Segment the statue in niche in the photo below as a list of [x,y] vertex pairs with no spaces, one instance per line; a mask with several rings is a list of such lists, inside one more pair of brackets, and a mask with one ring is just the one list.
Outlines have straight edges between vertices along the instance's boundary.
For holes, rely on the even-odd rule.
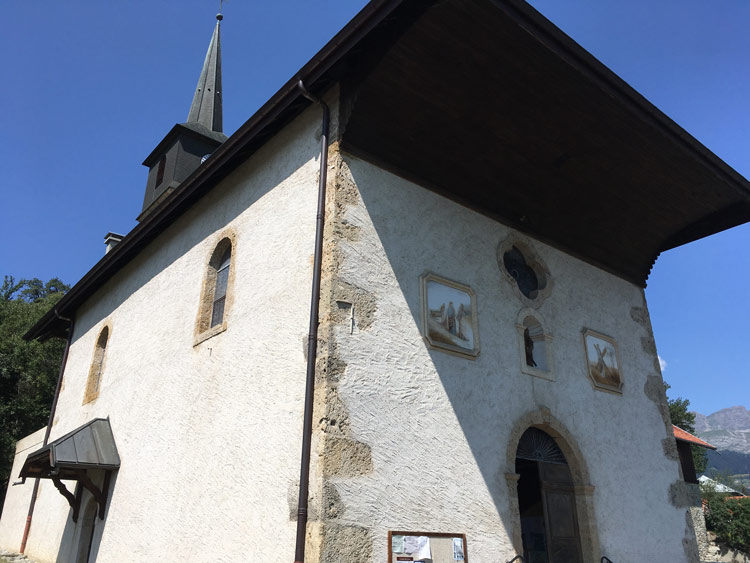
[[533,355],[534,344],[530,334],[529,327],[525,328],[523,333],[525,349],[526,364],[531,367],[537,367],[537,363],[535,361]]

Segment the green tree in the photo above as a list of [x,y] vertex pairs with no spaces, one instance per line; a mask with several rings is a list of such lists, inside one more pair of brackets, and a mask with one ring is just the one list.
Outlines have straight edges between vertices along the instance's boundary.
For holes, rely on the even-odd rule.
[[16,476],[10,475],[17,440],[45,426],[47,422],[65,343],[59,339],[51,339],[43,343],[37,341],[27,342],[22,339],[23,334],[60,300],[69,287],[58,279],[54,278],[45,283],[38,279],[16,281],[12,276],[5,276],[0,291],[0,511],[3,503],[9,479]]
[[[690,433],[695,435],[695,415],[688,410],[690,404],[689,400],[679,397],[672,399],[668,398],[668,402],[670,417],[673,424]],[[705,449],[697,446],[691,446],[691,450],[694,462],[696,473],[700,474],[706,471],[708,458]],[[670,385],[665,382],[665,390],[669,391]]]
[[[750,499],[728,498],[729,494],[717,492],[714,484],[708,483],[701,486],[701,494],[706,503],[706,523],[707,529],[715,533],[718,543],[746,553],[750,550]],[[731,476],[723,476],[731,482]],[[736,488],[735,484],[729,487]]]

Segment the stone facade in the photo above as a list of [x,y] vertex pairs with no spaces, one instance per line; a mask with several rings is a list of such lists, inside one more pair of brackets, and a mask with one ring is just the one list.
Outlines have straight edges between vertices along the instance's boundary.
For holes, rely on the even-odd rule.
[[[330,153],[315,402],[308,554],[309,563],[384,563],[389,529],[466,534],[471,563],[506,561],[522,551],[515,460],[519,438],[531,426],[542,429],[555,439],[570,465],[584,562],[595,563],[604,555],[615,561],[696,561],[697,549],[681,477],[643,291],[636,286],[340,150],[335,119]],[[113,483],[105,519],[94,524],[93,557],[100,562],[132,561],[203,561],[205,552],[215,561],[289,562],[293,550],[310,283],[318,167],[319,112],[314,106],[292,122],[182,217],[79,308],[51,440],[95,417],[109,417],[122,462]],[[422,330],[420,276],[429,271],[470,286],[477,295],[480,350],[475,360],[428,348]],[[82,528],[71,521],[69,506],[48,481],[43,482],[26,553],[44,562],[75,560]],[[204,338],[197,331],[208,258],[228,232],[232,239],[232,302],[221,330]],[[623,385],[621,394],[595,389],[588,375],[582,335],[587,328],[611,336],[618,345]],[[502,270],[497,250],[513,243],[534,253],[550,279],[543,299],[525,299]],[[544,318],[551,378],[524,372],[517,323],[523,311]],[[0,528],[0,547],[16,550],[31,482],[11,490]],[[96,339],[105,325],[111,327],[99,396],[81,405]],[[336,110],[335,90],[328,99]]]
[[[323,304],[324,316],[317,396],[318,504],[332,509],[319,512],[319,561],[334,561],[344,553],[358,561],[386,561],[388,529],[466,533],[472,561],[497,561],[522,552],[515,494],[515,449],[522,432],[532,425],[547,430],[565,451],[573,472],[584,561],[598,561],[603,554],[616,561],[648,559],[657,554],[671,561],[694,561],[697,555],[694,537],[685,530],[684,507],[668,501],[670,490],[681,481],[677,459],[662,444],[674,443],[666,414],[666,402],[642,290],[365,162],[335,150],[331,154]],[[481,352],[474,361],[426,348],[421,328],[419,276],[428,270],[469,285],[478,293]],[[534,249],[549,270],[554,286],[540,304],[524,300],[502,274],[494,255],[509,238]],[[516,327],[518,312],[529,305],[536,306],[553,334],[554,382],[522,373]],[[581,332],[590,327],[614,336],[622,351],[623,395],[595,391],[587,377]],[[643,498],[662,498],[665,502],[644,504]]]

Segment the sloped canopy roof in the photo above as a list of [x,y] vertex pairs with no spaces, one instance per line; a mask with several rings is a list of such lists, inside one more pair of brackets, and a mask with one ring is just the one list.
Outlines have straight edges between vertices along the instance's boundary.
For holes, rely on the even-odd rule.
[[681,441],[708,449],[716,450],[716,447],[686,431],[674,425],[673,426],[673,430],[674,436],[677,441]]
[[310,104],[296,87],[299,80],[318,96],[337,83],[341,84],[341,148],[516,228],[642,287],[659,253],[750,220],[750,186],[748,182],[522,0],[373,0],[174,192],[77,283],[24,337],[29,339],[63,334],[76,308],[227,175]]
[[55,477],[63,480],[68,479],[76,479],[82,470],[91,469],[113,470],[119,468],[120,460],[109,421],[108,419],[98,418],[90,421],[32,453],[28,456],[20,472],[20,477],[27,478],[46,478]]

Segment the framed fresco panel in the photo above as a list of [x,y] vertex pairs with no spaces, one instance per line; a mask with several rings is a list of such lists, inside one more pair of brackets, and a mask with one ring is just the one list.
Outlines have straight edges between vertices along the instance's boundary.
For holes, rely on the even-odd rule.
[[598,389],[621,394],[623,383],[620,360],[615,340],[608,336],[596,332],[590,329],[584,329],[583,336],[587,365],[588,375],[594,387]]
[[423,319],[423,335],[431,348],[473,359],[479,354],[479,344],[476,296],[474,292],[469,286],[443,278],[432,273],[426,273],[421,278],[422,315]]

